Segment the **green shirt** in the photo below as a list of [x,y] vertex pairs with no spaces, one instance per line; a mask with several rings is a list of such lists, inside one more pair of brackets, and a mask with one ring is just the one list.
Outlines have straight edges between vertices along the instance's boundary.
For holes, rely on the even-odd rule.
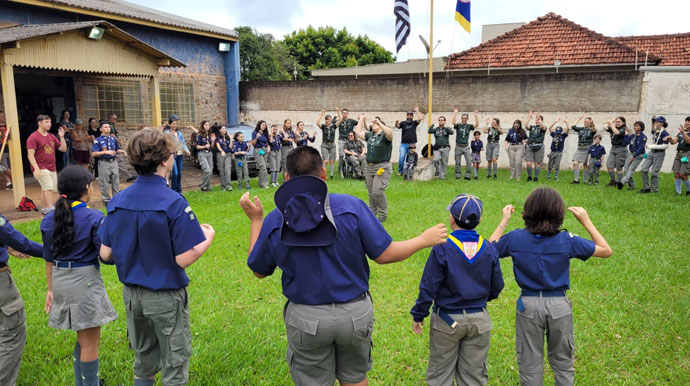
[[585,146],[593,144],[593,139],[595,132],[588,128],[582,127],[573,126],[570,128],[574,131],[578,133],[578,146]]
[[338,124],[339,136],[339,140],[348,140],[348,134],[353,131],[354,127],[357,125],[358,121],[350,118],[346,118],[348,119],[342,119],[340,123]]
[[469,136],[474,130],[474,125],[470,124],[456,124],[454,127],[457,132],[456,140],[456,144],[464,146],[468,145]]
[[334,123],[329,124],[331,125],[321,124],[321,129],[323,133],[323,138],[322,142],[325,143],[334,143],[335,137],[335,132],[337,128]]
[[377,134],[370,132],[365,132],[365,139],[367,143],[367,149],[366,160],[370,163],[375,163],[390,162],[392,151],[392,141],[387,139],[383,131],[382,131]]
[[110,121],[108,121],[111,131],[110,130],[111,135],[118,136],[118,133],[116,128],[114,124]]
[[358,139],[353,140],[355,141],[347,141],[344,146],[344,150],[346,150],[355,153],[355,155],[360,155],[362,154],[363,146],[362,142]]
[[625,140],[626,132],[625,134],[626,129],[625,125],[624,125],[619,128],[616,129],[619,130],[619,134],[614,134],[613,130],[610,127],[606,129],[611,135],[611,142],[612,146],[623,146],[624,138]]
[[529,132],[528,143],[531,144],[537,144],[542,143],[544,142],[545,132],[541,127],[534,125],[530,125],[528,128]]
[[500,139],[500,134],[498,130],[490,126],[487,139],[488,144],[489,143],[498,143]]
[[682,133],[678,133],[678,137],[679,143],[678,141],[677,151],[679,152],[683,152],[690,151],[690,143],[686,142]]
[[441,147],[449,147],[449,136],[455,133],[454,132],[453,129],[448,127],[437,127],[433,125],[428,129],[428,134],[434,134],[436,146]]

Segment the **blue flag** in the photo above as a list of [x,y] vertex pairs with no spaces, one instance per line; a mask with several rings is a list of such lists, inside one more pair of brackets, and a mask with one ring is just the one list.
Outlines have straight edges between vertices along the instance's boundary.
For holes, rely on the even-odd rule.
[[410,33],[410,18],[408,4],[408,0],[395,0],[394,7],[394,14],[396,17],[395,36],[396,42],[396,54],[406,43],[406,41]]
[[470,34],[471,21],[470,20],[470,0],[458,0],[457,2],[456,9],[455,18],[464,29]]

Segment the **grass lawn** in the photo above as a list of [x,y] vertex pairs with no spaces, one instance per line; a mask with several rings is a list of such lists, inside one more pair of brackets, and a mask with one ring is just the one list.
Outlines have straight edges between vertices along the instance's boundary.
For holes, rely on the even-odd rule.
[[[588,385],[690,385],[690,240],[688,236],[690,197],[674,195],[672,175],[663,174],[660,181],[662,193],[646,195],[599,186],[570,185],[572,172],[562,172],[560,182],[546,180],[544,172],[540,183],[558,188],[568,206],[583,206],[615,252],[609,259],[574,260],[570,268],[572,289],[568,293],[573,305],[576,346],[576,384]],[[287,343],[281,314],[284,303],[279,272],[264,280],[257,280],[246,266],[249,222],[237,204],[241,192],[221,192],[217,186],[212,193],[191,192],[186,195],[199,219],[216,227],[216,239],[207,254],[187,270],[191,280],[189,288],[194,354],[191,360],[190,385],[284,385],[292,383],[284,358]],[[372,262],[370,284],[375,310],[373,370],[368,374],[373,385],[424,385],[428,356],[428,318],[421,338],[412,332],[410,310],[417,296],[418,284],[429,252],[427,248],[401,263],[380,266]],[[537,184],[508,181],[508,171],[501,170],[497,181],[482,178],[478,181],[453,180],[451,169],[448,181],[408,182],[394,176],[388,190],[389,215],[385,227],[396,241],[412,237],[431,225],[447,221],[446,206],[458,192],[474,193],[484,201],[485,212],[478,231],[488,238],[499,221],[502,207],[511,203],[517,208],[508,230],[524,225],[519,215],[526,196]],[[14,277],[26,303],[28,335],[19,381],[20,385],[73,385],[72,353],[77,333],[50,329],[43,309],[45,296],[45,265],[41,260],[11,260]],[[515,302],[519,290],[514,280],[510,258],[501,260],[506,287],[498,299],[488,305],[494,326],[489,357],[490,385],[519,384],[514,345]],[[103,327],[100,359],[102,376],[109,385],[132,384],[133,353],[129,351],[121,289],[114,267],[101,266],[108,293],[120,319]],[[364,182],[338,179],[329,182],[330,192],[349,193],[367,200]],[[15,225],[34,240],[41,240],[37,221]],[[274,207],[272,197],[275,189],[255,190],[268,211]],[[570,213],[563,224],[569,231],[589,237]],[[547,384],[554,384],[547,364]],[[609,177],[602,173],[603,185]]]

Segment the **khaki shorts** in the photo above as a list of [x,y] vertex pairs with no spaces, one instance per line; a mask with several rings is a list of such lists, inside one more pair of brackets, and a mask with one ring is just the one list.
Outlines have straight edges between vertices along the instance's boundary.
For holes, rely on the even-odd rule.
[[41,176],[38,181],[41,187],[41,191],[51,191],[58,192],[57,174],[56,172],[52,172],[46,169],[40,169]]
[[675,156],[672,169],[673,173],[677,173],[686,175],[690,175],[690,162],[686,162],[684,163],[680,161],[684,157],[690,158],[690,151],[686,152],[679,152]]
[[322,158],[325,162],[326,160],[330,161],[335,161],[336,159],[336,144],[334,143],[327,143],[323,142],[321,146],[321,150]]

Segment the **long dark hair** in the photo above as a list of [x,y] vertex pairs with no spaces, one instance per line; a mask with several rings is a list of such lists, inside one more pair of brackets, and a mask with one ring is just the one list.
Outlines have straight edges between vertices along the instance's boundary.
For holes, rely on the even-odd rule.
[[199,135],[203,137],[209,137],[210,135],[209,130],[206,130],[204,127],[206,123],[211,123],[207,120],[202,120],[200,124],[198,136]]
[[[526,136],[526,133],[522,126],[522,124],[521,120],[518,119],[514,121],[513,125],[513,129],[516,130],[517,130],[520,140],[524,140]],[[514,127],[516,123],[520,126],[516,129]]]
[[[261,132],[261,133],[264,137],[269,138],[269,134],[267,122],[263,120],[259,120],[255,128],[255,131]],[[262,130],[261,129],[262,124],[266,124],[266,128]]]
[[65,253],[71,248],[74,236],[74,220],[71,203],[80,200],[88,189],[88,186],[94,179],[91,173],[83,167],[74,165],[64,168],[60,173],[58,177],[58,190],[61,196],[55,203],[53,235],[53,254]]

